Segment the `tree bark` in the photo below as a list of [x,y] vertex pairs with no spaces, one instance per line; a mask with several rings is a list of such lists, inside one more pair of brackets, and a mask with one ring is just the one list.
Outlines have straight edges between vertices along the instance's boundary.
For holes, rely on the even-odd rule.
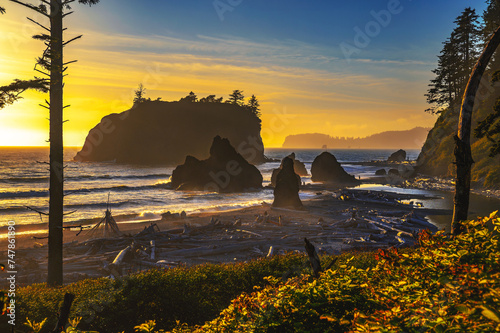
[[311,244],[307,238],[304,238],[305,244],[305,248],[309,258],[313,272],[314,277],[318,278],[319,277],[319,273],[322,272],[322,269],[320,260],[315,248],[314,245]]
[[47,284],[53,286],[63,284],[63,195],[63,181],[64,177],[63,170],[63,26],[62,5],[61,0],[50,0],[50,31],[51,35],[50,46],[50,146],[50,176],[49,221],[48,256],[48,277]]
[[51,333],[59,333],[63,332],[68,321],[71,307],[73,301],[75,297],[75,295],[70,293],[66,293],[64,296],[64,300],[59,311],[59,315],[58,320],[54,329]]
[[468,215],[471,175],[471,167],[474,162],[472,158],[470,143],[471,125],[472,113],[475,99],[482,77],[493,54],[500,43],[500,26],[494,33],[477,62],[472,72],[463,97],[458,126],[458,133],[455,137],[456,144],[454,153],[456,160],[456,188],[455,192],[452,231],[455,236],[465,231],[465,226],[460,222],[468,219]]

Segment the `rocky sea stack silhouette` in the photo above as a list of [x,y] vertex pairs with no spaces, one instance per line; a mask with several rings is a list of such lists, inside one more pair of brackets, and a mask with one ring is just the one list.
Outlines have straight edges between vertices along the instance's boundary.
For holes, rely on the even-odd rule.
[[293,160],[289,157],[285,157],[282,162],[281,168],[278,173],[276,179],[276,183],[274,191],[274,201],[272,205],[274,207],[292,207],[295,209],[303,209],[303,205],[299,197],[299,190],[301,181],[299,176],[294,172],[294,165]]
[[119,163],[144,164],[163,164],[176,165],[182,163],[187,155],[195,156],[200,159],[207,158],[212,140],[217,135],[228,138],[239,153],[249,162],[255,164],[263,163],[265,160],[263,143],[260,135],[261,125],[260,119],[244,106],[226,103],[209,103],[145,101],[122,113],[105,116],[100,123],[90,130],[82,150],[73,158],[78,161],[115,161]]
[[314,182],[323,182],[339,184],[356,184],[360,183],[355,177],[347,173],[340,164],[335,157],[335,156],[328,152],[324,152],[317,156],[314,160],[312,164],[311,171],[312,176],[311,179]]
[[192,156],[187,156],[184,163],[176,167],[172,174],[171,183],[174,188],[181,190],[191,191],[193,190],[230,193],[235,192],[242,192],[246,190],[262,188],[262,183],[263,179],[258,169],[253,165],[249,163],[237,152],[228,139],[216,136],[213,140],[210,150],[210,157],[205,160],[200,160]]

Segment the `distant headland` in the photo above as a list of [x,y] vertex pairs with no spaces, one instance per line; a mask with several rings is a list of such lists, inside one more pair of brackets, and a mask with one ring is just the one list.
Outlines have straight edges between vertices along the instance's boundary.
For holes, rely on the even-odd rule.
[[364,138],[344,137],[333,137],[327,134],[311,133],[292,135],[287,136],[282,146],[284,148],[300,148],[304,149],[309,148],[316,148],[347,149],[351,148],[356,149],[397,149],[401,148],[410,149],[420,149],[425,141],[430,128],[417,127],[410,130],[396,131],[387,131],[375,134]]

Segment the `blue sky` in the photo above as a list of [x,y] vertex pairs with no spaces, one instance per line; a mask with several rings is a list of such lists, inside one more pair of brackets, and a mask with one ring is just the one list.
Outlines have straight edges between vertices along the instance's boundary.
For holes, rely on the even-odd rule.
[[[83,33],[85,38],[68,47],[66,55],[80,61],[71,67],[67,83],[67,95],[75,109],[67,126],[67,145],[81,145],[88,132],[105,114],[127,110],[130,96],[140,82],[144,83],[150,97],[176,100],[193,90],[201,96],[212,94],[227,96],[232,89],[243,89],[247,95],[256,94],[262,104],[263,126],[268,133],[264,140],[270,146],[279,146],[286,135],[308,132],[320,132],[335,136],[365,136],[386,130],[409,129],[416,126],[431,127],[436,118],[425,113],[425,93],[442,44],[454,27],[453,21],[468,6],[475,8],[480,15],[486,6],[484,1],[448,0],[395,0],[313,1],[283,0],[103,0],[98,5],[90,7],[74,4],[75,13],[67,21],[70,36]],[[33,75],[33,59],[40,54],[41,46],[18,33],[26,30],[37,32],[25,18],[30,12],[5,0],[0,1],[7,9],[7,14],[0,17],[0,45],[4,45],[4,52],[0,51],[0,80],[5,81],[23,75]],[[15,127],[25,138],[27,130],[39,130],[29,144],[43,144],[47,124],[41,125],[47,115],[33,109],[42,97],[33,94],[11,108],[20,112],[0,112],[0,124],[12,131]],[[17,117],[28,118],[39,124],[21,128]],[[391,13],[378,23],[373,14]],[[286,126],[275,126],[277,117]],[[0,136],[0,145],[8,145],[4,140]],[[223,9],[217,12],[214,3]],[[360,39],[359,31],[366,36]]]

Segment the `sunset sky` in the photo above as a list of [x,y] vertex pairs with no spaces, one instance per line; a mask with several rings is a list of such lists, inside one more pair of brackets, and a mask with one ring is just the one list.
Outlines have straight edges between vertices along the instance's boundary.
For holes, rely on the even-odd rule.
[[[226,98],[233,89],[243,90],[246,96],[256,95],[261,102],[264,144],[268,147],[280,147],[287,135],[313,132],[339,136],[361,137],[387,130],[406,130],[417,126],[432,127],[436,118],[426,113],[425,93],[442,44],[453,28],[453,20],[468,6],[475,8],[480,16],[485,7],[484,1],[448,0],[356,0],[352,1],[326,0],[189,0],[103,0],[98,5],[90,7],[74,4],[75,13],[67,18],[66,39],[82,34],[83,38],[66,47],[65,61],[79,59],[70,67],[65,89],[65,103],[72,106],[66,110],[65,146],[81,146],[88,132],[105,115],[126,110],[132,106],[133,92],[141,82],[147,89],[147,97],[175,101],[193,91],[200,97],[212,94]],[[43,52],[43,45],[29,37],[42,31],[27,20],[26,16],[42,20],[28,9],[4,0],[0,2],[8,11],[0,17],[0,85],[7,85],[15,78],[28,79],[37,73],[33,71],[35,58]],[[48,95],[30,92],[25,94],[25,99],[0,111],[0,146],[44,146],[48,137],[48,111],[38,106]]]

